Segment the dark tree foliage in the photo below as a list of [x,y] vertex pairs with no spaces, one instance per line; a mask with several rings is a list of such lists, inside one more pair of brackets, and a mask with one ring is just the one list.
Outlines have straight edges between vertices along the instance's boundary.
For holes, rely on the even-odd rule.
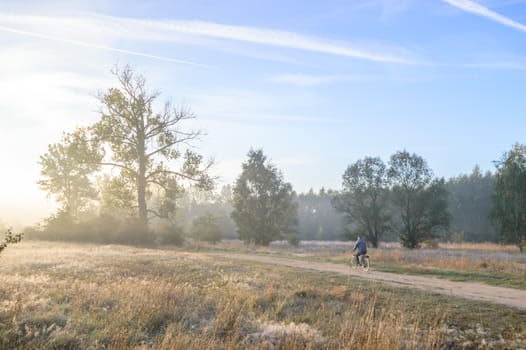
[[13,233],[11,229],[7,229],[6,233],[5,231],[5,236],[4,241],[0,243],[0,253],[10,244],[14,244],[19,242],[21,241],[23,237],[23,233],[21,233],[17,234]]
[[448,194],[443,179],[433,181],[433,174],[426,161],[420,156],[404,151],[400,151],[391,156],[389,164],[390,166],[388,174],[392,185],[392,202],[398,214],[399,224],[399,239],[403,246],[413,249],[419,247],[422,242],[436,235],[437,229],[445,229],[449,227],[450,216],[447,211]]
[[502,158],[497,164],[495,190],[493,198],[493,209],[491,213],[491,219],[496,224],[502,242],[517,244],[523,252],[526,244],[526,146],[521,144],[515,144],[512,150],[503,154]]
[[475,166],[471,174],[455,177],[448,180],[446,186],[449,193],[449,210],[451,214],[451,224],[450,229],[454,236],[448,238],[466,241],[485,242],[497,240],[497,233],[494,226],[490,222],[489,218],[493,205],[493,195],[495,187],[495,177],[489,172],[482,174],[479,167]]
[[386,166],[380,158],[374,157],[367,157],[362,160],[359,160],[347,168],[343,175],[343,191],[334,197],[334,205],[340,212],[344,213],[348,226],[353,228],[349,232],[353,238],[359,235],[366,238],[374,247],[378,247],[379,240],[383,234],[390,229],[390,216],[387,212],[388,184],[388,180]]
[[193,220],[192,225],[191,233],[193,238],[197,240],[204,241],[212,243],[216,243],[220,241],[223,235],[220,228],[216,222],[216,218],[210,213],[206,213],[206,214],[197,218]]
[[424,209],[424,214],[422,220],[422,228],[430,233],[430,238],[441,237],[446,235],[450,227],[451,215],[448,208],[448,202],[449,194],[446,188],[444,178],[439,178],[433,180],[423,193],[421,198],[422,202],[422,206]]
[[237,227],[237,232],[240,239],[245,242],[266,245],[275,240],[285,238],[289,239],[296,233],[297,221],[297,206],[294,200],[295,194],[290,183],[285,182],[281,173],[275,166],[268,162],[262,150],[250,150],[248,154],[248,161],[242,164],[242,172],[235,184],[233,191],[233,211],[231,215]]

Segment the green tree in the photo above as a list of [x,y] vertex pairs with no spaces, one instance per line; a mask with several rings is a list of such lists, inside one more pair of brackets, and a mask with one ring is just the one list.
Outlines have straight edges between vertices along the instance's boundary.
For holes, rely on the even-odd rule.
[[212,243],[216,243],[220,241],[223,235],[221,230],[216,222],[216,218],[210,213],[206,213],[206,214],[197,218],[193,220],[192,225],[191,234],[196,240],[205,241]]
[[[184,131],[182,123],[195,117],[187,108],[176,109],[168,101],[158,113],[154,111],[155,102],[159,96],[159,92],[152,92],[147,89],[144,77],[135,73],[128,65],[123,70],[117,68],[113,70],[120,87],[111,88],[99,96],[101,104],[101,118],[93,128],[98,139],[110,150],[109,155],[101,164],[111,166],[120,170],[119,183],[135,193],[136,208],[140,229],[147,233],[149,218],[153,216],[168,218],[174,213],[176,197],[183,191],[181,183],[187,181],[202,188],[211,188],[213,183],[208,171],[213,162],[205,162],[202,156],[185,147],[198,139],[201,133],[197,131]],[[159,202],[154,206],[148,204],[153,190],[157,191]],[[128,190],[120,192],[127,196]]]
[[390,158],[388,175],[391,183],[392,202],[399,215],[400,228],[399,239],[403,246],[413,249],[419,247],[423,241],[434,236],[437,229],[448,229],[450,219],[447,209],[447,193],[443,179],[433,181],[433,173],[423,158],[415,154],[411,154],[404,150],[396,153]]
[[242,172],[235,184],[233,191],[233,211],[231,215],[236,225],[239,238],[247,243],[253,242],[257,244],[268,245],[271,241],[281,239],[285,236],[287,238],[296,234],[297,218],[297,206],[294,200],[295,194],[290,183],[284,182],[282,174],[275,166],[268,162],[262,150],[250,150],[248,154],[248,161],[242,164]]
[[352,236],[360,235],[364,236],[374,247],[378,247],[379,239],[384,233],[390,229],[390,217],[387,213],[387,205],[388,183],[387,170],[385,165],[381,159],[377,157],[367,157],[362,160],[359,160],[347,168],[343,175],[343,191],[335,196],[334,203],[335,207],[345,215],[348,226],[354,228],[351,233]]
[[79,128],[72,133],[64,134],[61,142],[49,145],[47,153],[41,156],[39,163],[41,166],[41,179],[37,182],[42,190],[46,191],[49,196],[53,196],[57,202],[62,205],[61,211],[71,218],[76,218],[80,210],[84,208],[90,199],[96,199],[97,193],[91,179],[92,174],[101,166],[99,164],[102,158],[102,154],[99,150],[98,145],[90,140],[89,134],[86,129]]
[[515,144],[509,152],[504,153],[500,161],[496,163],[497,168],[495,190],[493,198],[493,208],[491,214],[491,219],[496,225],[502,241],[506,243],[510,243],[517,244],[522,252],[525,248],[526,236],[526,146],[521,144]]

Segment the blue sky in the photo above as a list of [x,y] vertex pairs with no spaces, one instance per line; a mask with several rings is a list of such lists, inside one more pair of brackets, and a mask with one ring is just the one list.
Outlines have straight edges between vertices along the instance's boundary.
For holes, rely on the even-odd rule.
[[5,166],[1,173],[0,222],[31,222],[46,216],[55,206],[36,186],[40,171],[37,161],[49,144],[58,141],[62,132],[96,121],[98,105],[93,95],[116,84],[109,71],[116,64],[129,64],[146,76],[151,87],[162,91],[161,100],[189,106],[198,118],[187,127],[202,129],[207,134],[196,147],[202,154],[215,158],[220,184],[233,183],[250,147],[261,148],[283,172],[284,176],[299,192],[326,187],[338,189],[346,166],[365,156],[379,156],[386,161],[393,152],[404,149],[424,157],[437,176],[449,177],[470,172],[477,163],[483,170],[494,170],[493,162],[516,142],[524,142],[526,99],[526,0],[476,0],[228,1],[0,1],[0,159]]

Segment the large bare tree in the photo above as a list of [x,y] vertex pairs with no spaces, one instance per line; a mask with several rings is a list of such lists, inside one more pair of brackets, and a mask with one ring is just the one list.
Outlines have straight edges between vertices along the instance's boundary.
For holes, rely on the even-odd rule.
[[[115,68],[112,72],[118,80],[118,87],[111,88],[99,95],[101,119],[93,126],[94,134],[106,149],[106,157],[100,164],[120,169],[120,183],[136,192],[137,214],[140,227],[146,232],[148,228],[148,221],[151,216],[168,217],[175,209],[175,200],[182,189],[181,182],[187,180],[202,188],[210,188],[213,182],[208,172],[213,161],[205,161],[202,156],[194,152],[191,147],[193,142],[202,134],[198,131],[188,131],[182,128],[183,122],[196,117],[186,108],[175,108],[167,101],[159,111],[154,111],[156,101],[160,94],[147,89],[145,78],[126,65],[123,69]],[[159,200],[156,205],[149,205],[149,200],[154,190]]]

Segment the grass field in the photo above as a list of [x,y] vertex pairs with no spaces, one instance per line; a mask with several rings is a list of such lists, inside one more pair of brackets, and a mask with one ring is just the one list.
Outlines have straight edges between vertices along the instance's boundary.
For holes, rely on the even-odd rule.
[[350,279],[342,275],[301,271],[288,268],[220,259],[180,250],[164,250],[109,246],[62,244],[26,241],[7,250],[0,258],[0,348],[89,349],[342,349],[365,348],[369,349],[526,348],[526,313],[505,307],[381,285],[376,283]]

